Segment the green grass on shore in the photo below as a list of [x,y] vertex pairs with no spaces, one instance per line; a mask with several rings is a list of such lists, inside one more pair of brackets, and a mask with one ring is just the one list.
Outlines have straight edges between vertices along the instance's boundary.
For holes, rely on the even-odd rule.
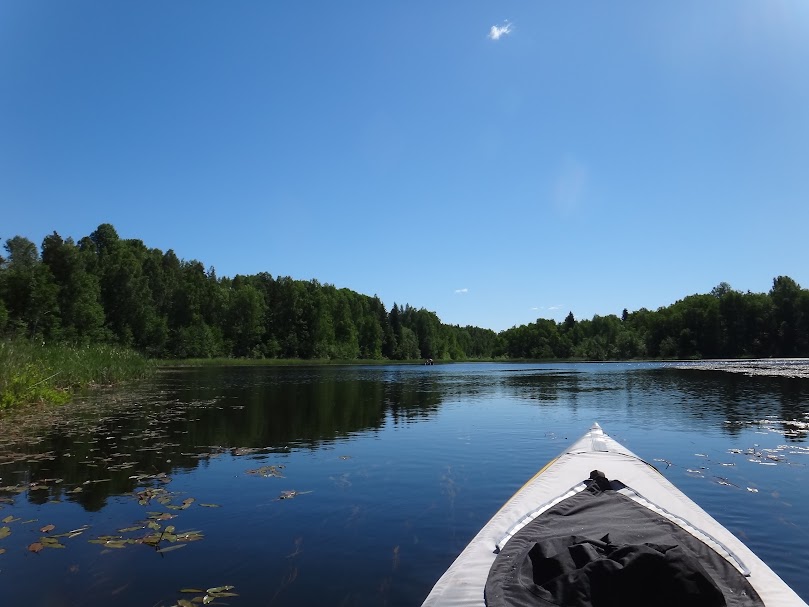
[[[362,359],[349,359],[345,360],[333,359],[259,359],[237,358],[213,358],[209,359],[166,359],[157,361],[158,367],[201,367],[210,366],[214,367],[227,366],[308,366],[331,365],[383,365],[398,364],[421,365],[425,362],[421,360],[401,361]],[[443,362],[452,362],[450,361],[436,361],[436,363]]]
[[70,399],[72,393],[83,388],[106,385],[142,378],[149,374],[156,365],[132,350],[108,345],[72,346],[64,345],[43,345],[20,339],[0,341],[0,410],[16,406],[39,402],[62,403]]

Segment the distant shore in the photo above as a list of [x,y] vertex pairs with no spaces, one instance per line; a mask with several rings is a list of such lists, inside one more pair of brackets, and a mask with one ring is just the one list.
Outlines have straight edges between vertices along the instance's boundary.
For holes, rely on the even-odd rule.
[[[33,403],[61,404],[71,399],[73,395],[84,390],[142,379],[161,369],[200,367],[247,366],[253,367],[393,365],[408,366],[419,366],[427,364],[427,360],[346,359],[220,358],[150,359],[131,349],[108,345],[88,345],[82,346],[38,344],[29,340],[0,340],[0,411]],[[611,362],[634,363],[654,362],[667,364],[676,369],[706,371],[717,371],[747,375],[809,379],[809,359],[801,358],[779,359],[731,359],[694,361],[637,359]],[[540,364],[601,363],[608,361],[590,361],[582,359],[521,359],[489,358],[462,360],[434,360],[437,365],[472,363],[533,363]]]

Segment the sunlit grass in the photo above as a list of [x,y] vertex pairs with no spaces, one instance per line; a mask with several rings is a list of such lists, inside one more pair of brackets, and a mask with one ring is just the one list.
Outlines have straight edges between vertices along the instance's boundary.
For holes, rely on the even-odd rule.
[[183,367],[187,366],[194,367],[217,366],[297,366],[332,365],[358,365],[423,364],[423,361],[401,361],[358,359],[343,360],[337,359],[268,359],[228,358],[212,358],[208,359],[170,359],[158,361],[158,366],[164,367]]
[[0,409],[36,402],[62,403],[68,400],[74,391],[87,387],[112,384],[144,377],[154,368],[154,364],[136,352],[118,347],[107,345],[74,346],[62,345],[43,345],[24,340],[0,341]]

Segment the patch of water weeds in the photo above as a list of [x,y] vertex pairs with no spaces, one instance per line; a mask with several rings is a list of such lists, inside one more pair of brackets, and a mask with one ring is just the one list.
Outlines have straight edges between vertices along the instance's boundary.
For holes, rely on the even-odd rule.
[[106,549],[120,549],[134,545],[143,545],[154,549],[159,553],[164,553],[182,547],[188,543],[202,540],[204,536],[200,530],[190,530],[176,531],[175,525],[168,525],[164,527],[153,521],[147,525],[130,527],[119,530],[119,532],[146,531],[133,537],[128,537],[124,534],[110,535],[104,535],[88,540],[89,543],[101,545]]
[[[94,544],[98,544],[110,549],[120,549],[132,545],[144,545],[154,548],[156,552],[162,554],[184,547],[186,543],[202,540],[204,536],[203,531],[195,530],[176,531],[176,525],[162,525],[162,523],[178,516],[169,512],[149,511],[146,519],[137,522],[133,525],[118,529],[118,535],[103,535],[88,541]],[[170,510],[177,511],[186,510],[197,500],[193,497],[186,497],[176,504],[177,494],[159,486],[157,487],[143,487],[129,494],[142,506],[149,506],[153,501]],[[170,482],[171,478],[160,475],[136,475],[139,481],[154,480],[164,483]],[[138,533],[133,537],[125,534]]]
[[[90,510],[97,510],[103,507],[107,495],[126,494],[145,478],[155,478],[169,483],[168,473],[178,465],[184,468],[195,467],[195,461],[221,449],[193,446],[196,452],[183,455],[189,445],[174,439],[186,435],[196,412],[216,406],[218,399],[181,403],[162,394],[150,394],[147,389],[144,393],[130,395],[125,402],[114,393],[96,395],[91,399],[78,399],[60,408],[41,406],[0,414],[0,503],[13,503],[15,495],[28,491],[29,502],[40,503],[59,500],[66,497]],[[53,478],[56,469],[63,478]]]
[[[27,545],[26,548],[29,552],[37,553],[45,549],[62,549],[66,547],[60,540],[65,539],[72,539],[80,535],[88,529],[89,525],[84,526],[64,532],[56,534],[52,533],[56,528],[56,524],[50,523],[40,527],[38,530],[41,535],[38,540]],[[37,521],[35,519],[23,520],[19,517],[8,515],[2,519],[3,526],[0,529],[0,540],[6,539],[12,535],[13,531],[11,525],[18,525],[22,526],[29,525]],[[6,553],[8,549],[4,548],[0,554]]]
[[268,477],[284,478],[280,471],[286,467],[283,465],[268,465],[253,469],[247,470],[245,474],[257,476]]
[[182,598],[173,603],[171,607],[193,607],[199,604],[207,605],[212,604],[226,605],[227,603],[213,602],[218,599],[222,599],[232,597],[239,597],[238,593],[234,592],[236,586],[230,585],[213,587],[206,590],[191,588],[182,588],[179,592],[185,594],[192,594],[197,595],[190,599]]
[[715,360],[686,362],[670,364],[671,368],[684,370],[715,371],[753,376],[764,377],[809,378],[809,362],[805,359],[754,359],[750,360]]
[[[187,472],[218,457],[246,458],[256,462],[246,473],[250,476],[283,478],[284,463],[261,461],[292,451],[288,446],[245,447],[210,445],[219,437],[213,426],[202,428],[205,409],[221,409],[221,399],[182,403],[163,394],[132,393],[124,399],[112,392],[85,400],[79,399],[60,408],[36,407],[0,415],[0,508],[14,508],[26,500],[33,506],[65,500],[82,506],[87,513],[105,509],[109,496],[126,496],[144,508],[141,519],[117,521],[114,527],[84,525],[73,530],[51,514],[68,510],[48,510],[48,520],[38,521],[1,513],[0,540],[6,540],[0,551],[4,558],[47,558],[50,551],[71,547],[71,540],[98,546],[101,555],[144,545],[163,557],[206,538],[206,530],[182,524],[185,511],[198,507],[218,509],[221,504],[172,490],[172,473],[178,470]],[[223,604],[224,598],[236,596],[232,586],[216,586],[179,600],[171,605]],[[308,492],[286,491],[280,499],[288,499]],[[225,508],[220,516],[228,516]]]

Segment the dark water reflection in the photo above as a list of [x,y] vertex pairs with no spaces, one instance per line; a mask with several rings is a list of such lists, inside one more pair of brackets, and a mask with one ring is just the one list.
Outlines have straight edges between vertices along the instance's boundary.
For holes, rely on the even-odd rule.
[[[8,415],[0,421],[0,521],[0,529],[0,582],[7,605],[171,605],[181,598],[180,588],[234,585],[240,596],[219,600],[232,605],[313,605],[325,602],[346,605],[418,605],[442,571],[477,530],[526,479],[597,419],[609,432],[646,459],[661,462],[667,476],[746,541],[806,599],[809,587],[798,563],[809,562],[806,476],[809,381],[747,376],[720,372],[677,369],[655,364],[598,364],[558,365],[472,364],[428,367],[260,367],[165,370],[150,384],[93,398],[47,414],[46,426],[29,414]],[[140,541],[152,531],[145,527],[150,512],[176,517],[159,525],[200,531],[204,538],[161,553],[171,542],[104,545],[87,541],[107,536]],[[57,527],[51,534],[88,527],[74,537],[61,538],[64,548],[31,552],[27,547],[49,533],[39,531],[47,523]]]

